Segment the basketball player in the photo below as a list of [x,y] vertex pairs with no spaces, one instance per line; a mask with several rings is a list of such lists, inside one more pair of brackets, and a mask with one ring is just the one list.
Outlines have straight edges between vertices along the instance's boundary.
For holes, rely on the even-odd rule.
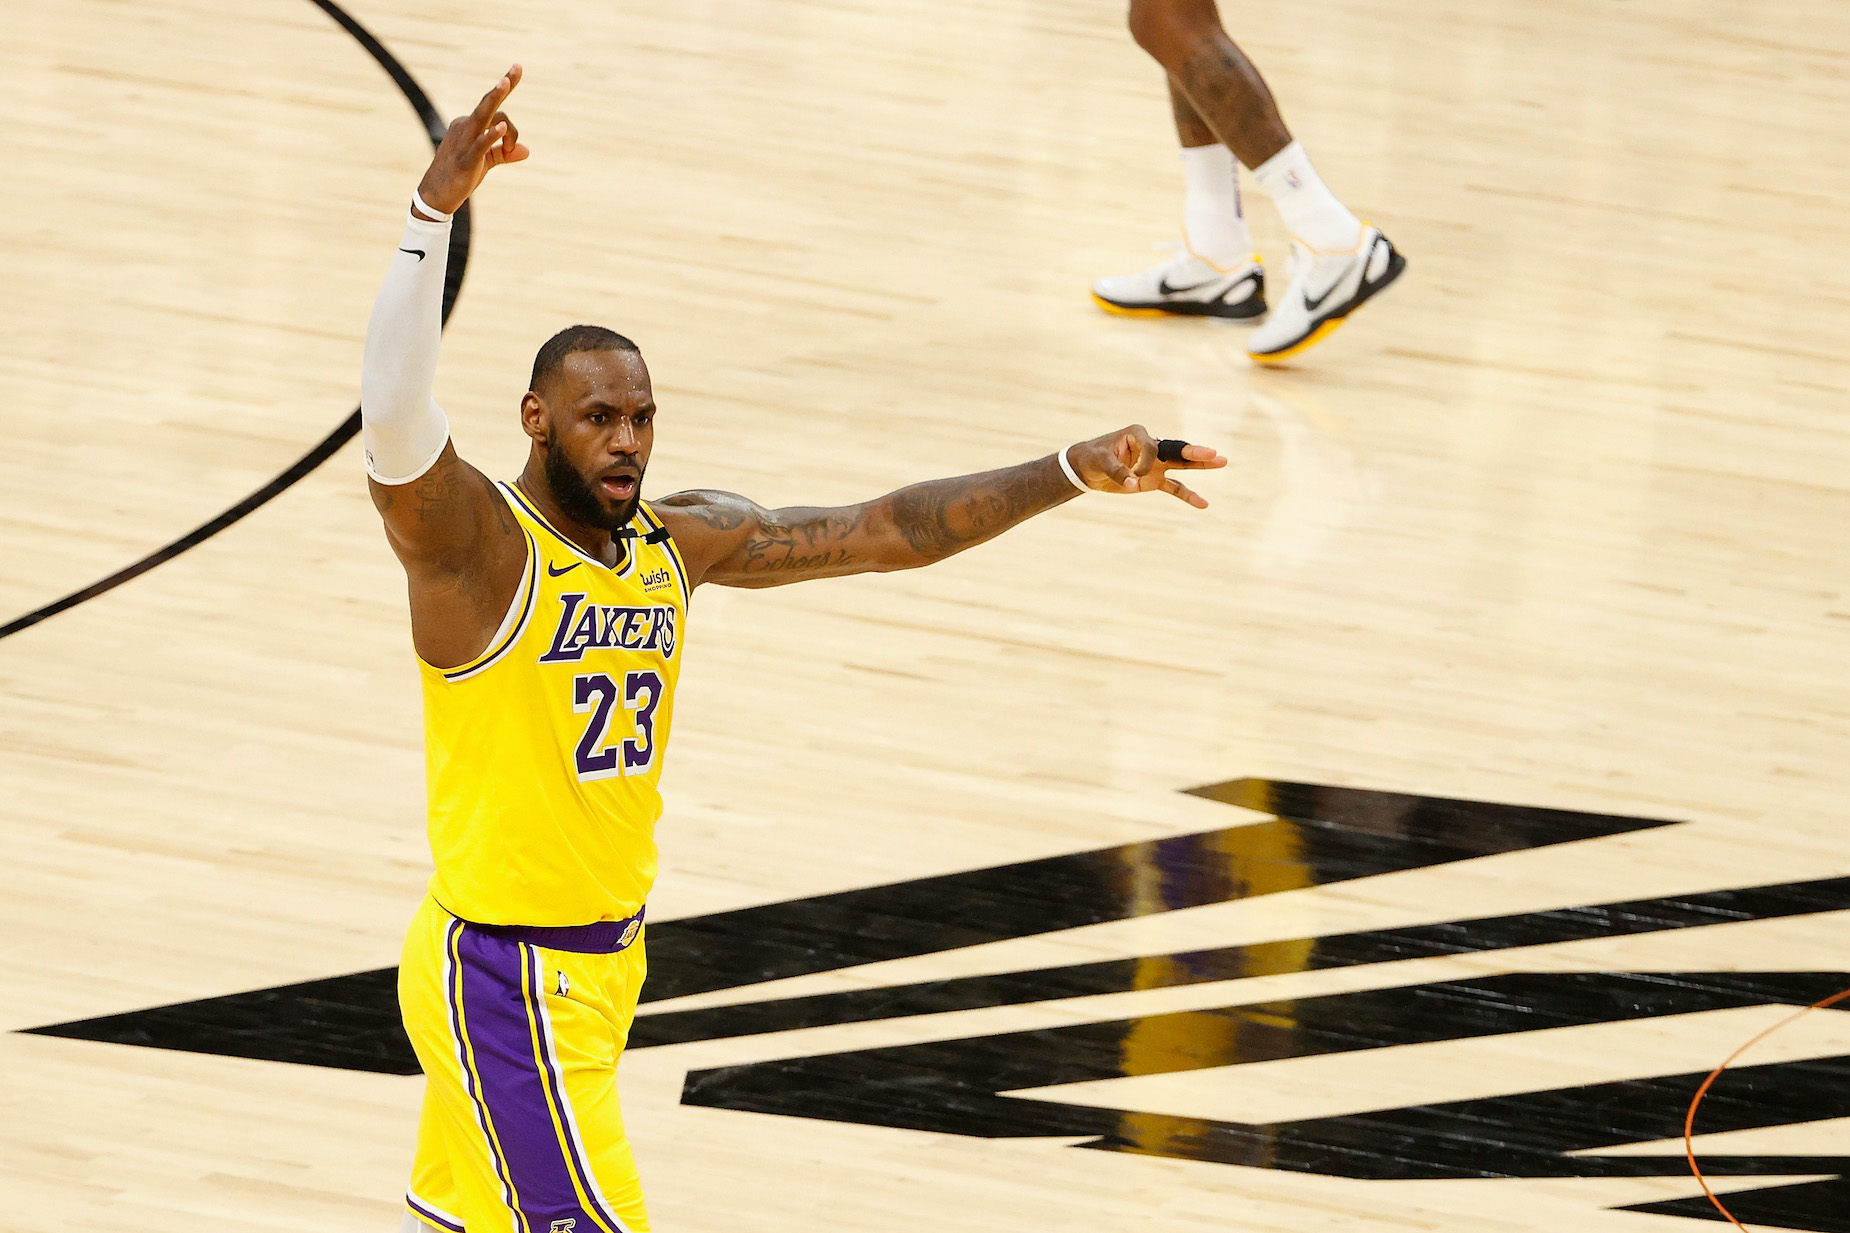
[[428,1081],[404,1228],[497,1233],[640,1233],[649,1227],[613,1081],[644,977],[643,908],[658,865],[653,833],[692,589],[704,584],[757,587],[932,564],[1086,492],[1167,492],[1198,508],[1206,504],[1170,473],[1226,465],[1211,448],[1155,440],[1131,426],[1018,467],[913,485],[858,506],[769,510],[732,493],[698,491],[642,500],[657,413],[648,370],[634,343],[604,328],[574,325],[542,345],[518,413],[531,450],[518,480],[497,484],[458,457],[432,393],[450,219],[493,167],[529,156],[502,105],[522,75],[517,65],[445,136],[422,182],[367,331],[362,387],[363,437],[372,497],[405,570],[425,704],[430,839],[437,869],[407,937],[400,974],[400,1007]]
[[[1304,352],[1334,331],[1354,310],[1401,274],[1405,261],[1378,229],[1357,219],[1326,187],[1300,144],[1290,136],[1263,77],[1223,29],[1214,0],[1131,0],[1129,22],[1135,41],[1165,68],[1182,156],[1186,188],[1183,243],[1177,256],[1141,273],[1100,279],[1093,286],[1094,300],[1108,312],[1138,316],[1193,315],[1262,323],[1250,334],[1246,352],[1257,363],[1278,363]],[[1280,212],[1293,241],[1289,285],[1267,314],[1263,269],[1252,249],[1242,209],[1236,160],[1251,169]]]

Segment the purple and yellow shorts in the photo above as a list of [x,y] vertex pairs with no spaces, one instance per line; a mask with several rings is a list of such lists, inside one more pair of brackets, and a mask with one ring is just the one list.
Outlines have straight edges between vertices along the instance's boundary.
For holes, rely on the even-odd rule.
[[426,1225],[458,1233],[646,1233],[649,1227],[634,1159],[623,1128],[615,1078],[646,971],[640,913],[630,920],[559,929],[479,925],[459,920],[427,898],[411,925],[400,970],[399,992],[403,1021],[428,1079],[407,1206]]

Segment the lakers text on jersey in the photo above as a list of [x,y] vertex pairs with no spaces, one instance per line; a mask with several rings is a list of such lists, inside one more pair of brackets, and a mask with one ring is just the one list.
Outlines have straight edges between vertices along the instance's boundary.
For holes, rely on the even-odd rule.
[[628,918],[640,911],[657,870],[654,828],[660,812],[659,777],[670,731],[689,596],[685,567],[659,518],[643,503],[620,539],[627,550],[615,568],[593,560],[555,530],[516,487],[501,488],[529,540],[527,572],[501,629],[480,658],[449,670],[421,664],[426,721],[430,840],[436,867],[430,890],[439,904],[460,919],[485,924],[568,926]]

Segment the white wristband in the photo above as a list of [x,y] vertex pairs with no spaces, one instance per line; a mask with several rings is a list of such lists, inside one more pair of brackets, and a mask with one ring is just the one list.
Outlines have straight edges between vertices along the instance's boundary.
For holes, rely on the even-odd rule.
[[1091,492],[1092,490],[1079,476],[1068,458],[1069,445],[1061,450],[1058,455],[1059,464],[1066,477],[1082,492]]
[[451,222],[453,215],[442,212],[429,205],[422,197],[420,193],[414,190],[414,204],[416,209],[438,222]]

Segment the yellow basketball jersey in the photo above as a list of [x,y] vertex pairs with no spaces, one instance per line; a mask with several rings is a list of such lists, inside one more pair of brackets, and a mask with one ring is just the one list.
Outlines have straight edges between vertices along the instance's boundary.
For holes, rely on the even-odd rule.
[[623,562],[613,569],[595,561],[554,530],[516,487],[500,486],[528,538],[528,568],[507,619],[482,657],[446,671],[421,662],[426,724],[430,839],[436,867],[430,890],[439,904],[459,918],[485,924],[564,926],[630,917],[642,907],[658,869],[654,830],[661,808],[658,782],[669,733],[690,591],[684,564],[660,519],[643,503],[628,528]]

